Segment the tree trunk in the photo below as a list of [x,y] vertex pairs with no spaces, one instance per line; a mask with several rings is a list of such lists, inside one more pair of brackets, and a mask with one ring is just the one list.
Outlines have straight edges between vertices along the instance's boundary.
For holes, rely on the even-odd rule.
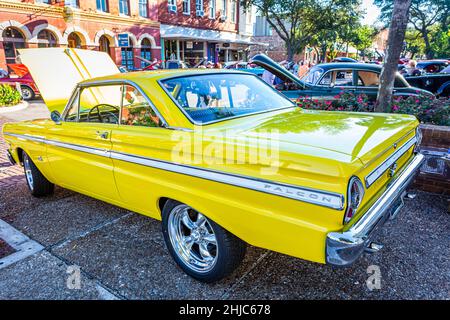
[[428,32],[426,29],[422,31],[423,38],[425,45],[425,52],[427,59],[431,60],[431,58],[432,60],[434,55],[433,53],[433,49],[432,51],[431,46],[429,38]]
[[291,41],[287,41],[286,43],[287,55],[287,61],[293,61],[294,51],[294,46],[289,42]]
[[388,41],[385,59],[382,71],[380,77],[380,82],[376,106],[375,107],[375,112],[389,112],[392,100],[395,78],[401,53],[403,47],[403,43],[408,22],[409,9],[411,5],[411,0],[394,0],[394,7],[391,20],[388,37]]

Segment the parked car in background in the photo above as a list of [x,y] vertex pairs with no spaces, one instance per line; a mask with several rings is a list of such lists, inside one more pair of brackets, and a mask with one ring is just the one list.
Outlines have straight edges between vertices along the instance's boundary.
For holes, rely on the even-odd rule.
[[429,74],[417,76],[405,76],[406,81],[411,85],[418,88],[424,89],[433,93],[438,97],[450,97],[450,73],[439,73]]
[[332,62],[344,62],[353,63],[358,62],[357,60],[347,57],[337,57],[332,60]]
[[[196,279],[207,282],[216,281],[231,273],[242,261],[248,244],[319,263],[342,266],[350,265],[365,251],[377,252],[381,247],[373,238],[385,222],[398,214],[407,188],[425,158],[418,151],[420,136],[417,119],[412,115],[351,113],[303,110],[258,77],[247,72],[209,69],[118,73],[117,67],[106,53],[88,50],[48,48],[20,50],[21,59],[30,69],[39,86],[52,118],[4,124],[3,134],[8,146],[8,156],[12,163],[23,165],[30,193],[37,197],[51,194],[55,184],[162,221],[162,232],[168,250],[180,268]],[[79,70],[88,71],[94,78],[86,79],[86,73]],[[274,156],[261,156],[261,151]]]
[[[252,63],[259,65],[285,81],[285,82],[276,88],[291,99],[295,100],[301,97],[311,97],[316,99],[329,100],[336,100],[339,94],[343,92],[358,94],[366,94],[371,102],[375,101],[378,93],[379,79],[382,67],[378,65],[361,63],[332,63],[320,64],[313,67],[300,79],[291,73],[264,54],[258,54],[251,59]],[[410,86],[403,76],[397,73],[394,86],[394,96],[416,96],[421,95],[434,96],[431,92],[425,90]]]
[[449,61],[447,60],[430,60],[426,61],[419,61],[417,64],[417,69],[421,70],[422,74],[438,73],[440,72],[448,66],[449,66]]
[[229,62],[225,64],[224,68],[226,69],[235,70],[239,70],[249,72],[255,74],[259,76],[262,76],[264,69],[253,64],[247,62],[241,61],[235,61],[233,62]]
[[40,95],[39,90],[25,65],[21,64],[8,64],[7,66],[9,70],[8,74],[3,75],[5,76],[0,78],[0,84],[8,84],[15,87],[18,83],[20,86],[22,98],[25,100],[31,100]]

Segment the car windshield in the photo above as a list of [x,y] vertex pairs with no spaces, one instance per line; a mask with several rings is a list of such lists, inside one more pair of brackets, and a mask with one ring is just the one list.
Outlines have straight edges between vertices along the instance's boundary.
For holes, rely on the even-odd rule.
[[312,67],[301,79],[302,81],[309,84],[315,84],[324,72],[324,71],[322,68],[318,67]]
[[219,73],[215,74],[210,74],[178,77],[160,81],[168,93],[172,96],[179,106],[193,122],[203,124],[238,116],[242,116],[260,112],[274,110],[282,108],[293,107],[294,105],[291,101],[272,88],[259,78],[253,75],[225,73]]

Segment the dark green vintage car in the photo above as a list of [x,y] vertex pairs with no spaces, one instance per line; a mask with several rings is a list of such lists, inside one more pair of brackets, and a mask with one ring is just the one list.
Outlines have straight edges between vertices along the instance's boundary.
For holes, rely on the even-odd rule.
[[[251,62],[262,67],[284,81],[285,82],[276,86],[279,90],[289,98],[295,100],[301,97],[311,97],[320,100],[333,100],[337,99],[337,95],[343,92],[350,92],[356,94],[366,94],[370,101],[375,101],[377,96],[379,84],[379,79],[382,67],[378,65],[359,63],[328,63],[316,65],[309,70],[307,74],[300,79],[264,54],[258,54],[253,57]],[[410,86],[403,76],[397,72],[394,87],[394,96],[416,96],[420,95],[435,96],[430,92],[425,90]]]

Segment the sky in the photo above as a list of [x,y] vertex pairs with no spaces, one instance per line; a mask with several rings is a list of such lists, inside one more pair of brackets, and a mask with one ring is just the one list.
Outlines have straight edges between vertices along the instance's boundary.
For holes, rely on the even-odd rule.
[[373,4],[373,0],[363,0],[362,3],[363,8],[366,10],[366,15],[362,21],[364,24],[371,25],[376,21],[380,13],[380,11],[378,7],[374,5]]

